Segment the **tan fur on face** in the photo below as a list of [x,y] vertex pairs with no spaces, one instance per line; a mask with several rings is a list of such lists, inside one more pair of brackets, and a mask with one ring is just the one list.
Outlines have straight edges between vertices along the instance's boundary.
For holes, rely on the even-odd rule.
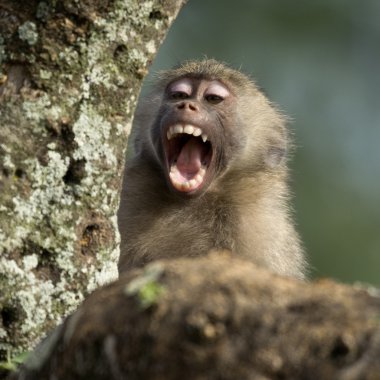
[[[226,250],[249,259],[278,273],[304,279],[305,264],[300,243],[289,212],[288,198],[286,153],[289,149],[289,139],[284,117],[278,112],[257,87],[247,76],[214,60],[189,61],[177,68],[160,73],[157,82],[149,96],[141,100],[135,118],[135,154],[126,164],[118,220],[121,237],[121,252],[119,268],[121,272],[159,258],[203,255],[212,250]],[[217,109],[216,113],[221,112],[217,119],[221,121],[224,143],[218,147],[223,154],[223,159],[209,185],[202,194],[192,197],[180,197],[171,190],[164,176],[165,171],[157,135],[167,100],[163,94],[170,83],[182,77],[207,81],[218,80],[228,88],[231,94],[230,109]],[[207,107],[200,112],[207,112]]]

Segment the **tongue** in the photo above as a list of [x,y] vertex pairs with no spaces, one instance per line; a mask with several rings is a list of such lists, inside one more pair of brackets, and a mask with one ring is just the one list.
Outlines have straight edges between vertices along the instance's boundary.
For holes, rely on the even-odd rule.
[[197,138],[190,138],[188,142],[183,146],[177,160],[176,166],[184,178],[190,179],[196,175],[201,167],[202,160],[202,156],[206,155],[206,146]]

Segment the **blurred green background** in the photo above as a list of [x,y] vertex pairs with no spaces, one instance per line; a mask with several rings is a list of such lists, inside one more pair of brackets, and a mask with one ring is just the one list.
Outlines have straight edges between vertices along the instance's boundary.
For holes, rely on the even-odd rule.
[[211,57],[227,62],[253,76],[271,100],[277,103],[293,120],[291,127],[294,131],[297,149],[291,164],[293,177],[291,185],[294,193],[295,216],[312,266],[312,277],[332,277],[345,282],[368,282],[380,286],[380,27],[380,0],[318,0],[312,1],[278,0],[190,0],[175,22],[158,54],[151,71],[168,68],[185,59]]

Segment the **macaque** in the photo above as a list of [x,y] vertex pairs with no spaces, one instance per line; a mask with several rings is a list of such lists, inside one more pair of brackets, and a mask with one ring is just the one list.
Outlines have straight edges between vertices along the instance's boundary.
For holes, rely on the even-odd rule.
[[126,161],[118,219],[121,241],[119,273],[158,259],[182,257],[196,257],[215,250],[228,251],[233,255],[250,260],[276,273],[301,279],[305,276],[305,262],[299,238],[295,230],[289,210],[288,172],[286,158],[290,143],[284,116],[272,105],[251,79],[242,73],[214,60],[207,59],[200,61],[189,61],[178,67],[160,74],[151,94],[140,101],[135,117],[134,155]]

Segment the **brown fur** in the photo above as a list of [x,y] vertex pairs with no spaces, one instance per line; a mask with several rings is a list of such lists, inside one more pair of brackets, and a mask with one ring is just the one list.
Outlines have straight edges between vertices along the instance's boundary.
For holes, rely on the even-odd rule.
[[[214,60],[188,61],[178,68],[161,73],[152,93],[140,102],[135,119],[135,153],[127,162],[125,172],[118,219],[121,241],[120,272],[139,266],[156,259],[203,255],[214,249],[227,250],[251,260],[277,273],[304,279],[305,263],[300,243],[289,213],[288,200],[286,153],[289,147],[289,140],[284,118],[247,76]],[[167,86],[175,80],[182,77],[191,78],[195,82],[218,80],[229,89],[231,96],[223,106],[209,112],[201,105],[202,117],[218,120],[218,126],[214,126],[209,130],[220,155],[215,165],[215,172],[205,190],[194,196],[182,196],[171,189],[166,178],[159,137],[164,117],[172,105],[164,96]]]

